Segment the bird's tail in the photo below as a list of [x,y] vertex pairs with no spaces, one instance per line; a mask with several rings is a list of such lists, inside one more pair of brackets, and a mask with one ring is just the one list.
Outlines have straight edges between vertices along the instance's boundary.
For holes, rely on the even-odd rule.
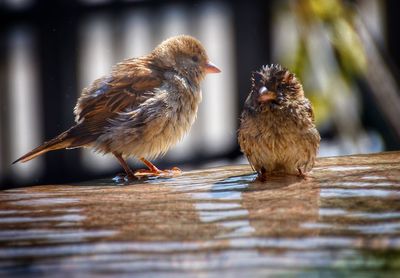
[[50,151],[55,150],[67,148],[69,147],[70,143],[68,139],[68,131],[62,133],[56,137],[46,142],[29,152],[19,158],[12,163],[13,164],[17,163],[18,162],[26,162],[38,156]]
[[16,160],[12,164],[19,162],[26,162],[34,158],[47,152],[60,149],[81,147],[89,143],[94,139],[92,135],[87,134],[87,133],[83,126],[77,125],[62,133],[56,137],[48,141],[29,152]]

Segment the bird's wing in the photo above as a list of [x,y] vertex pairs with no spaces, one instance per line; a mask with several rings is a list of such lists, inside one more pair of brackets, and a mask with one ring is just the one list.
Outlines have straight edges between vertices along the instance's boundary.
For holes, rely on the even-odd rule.
[[124,112],[125,108],[132,108],[136,107],[154,95],[154,88],[159,87],[163,81],[162,76],[159,71],[149,68],[137,63],[135,64],[133,59],[132,65],[126,62],[117,65],[109,76],[104,77],[97,80],[90,86],[84,89],[82,94],[75,108],[74,112],[76,116],[76,121],[79,122],[84,119],[86,121],[90,119],[102,118],[105,114],[109,117],[120,112]]
[[155,95],[155,88],[161,86],[163,79],[162,73],[159,70],[146,67],[134,60],[127,60],[114,67],[112,73],[105,77],[98,79],[92,83],[92,85],[84,89],[80,97],[74,110],[75,118],[77,124],[70,130],[69,135],[72,141],[69,147],[78,147],[86,145],[96,140],[104,131],[113,119],[117,118],[120,114],[127,111],[127,109],[133,109]]
[[305,109],[305,113],[307,114],[308,118],[310,118],[312,121],[313,123],[315,120],[315,118],[311,102],[307,99],[304,99],[303,105],[302,105]]

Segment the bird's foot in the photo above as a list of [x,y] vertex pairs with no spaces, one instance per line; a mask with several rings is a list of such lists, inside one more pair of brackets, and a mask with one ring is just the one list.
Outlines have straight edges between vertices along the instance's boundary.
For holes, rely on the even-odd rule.
[[307,180],[308,176],[307,174],[303,172],[300,168],[297,168],[298,172],[296,175],[296,173],[292,173],[278,172],[267,173],[263,167],[259,173],[258,171],[256,181],[265,182],[270,179],[272,178],[276,178],[288,176],[294,176],[302,179]]
[[149,168],[147,169],[143,169],[137,170],[134,174],[135,178],[152,177],[174,177],[180,175],[181,175],[182,172],[179,168],[175,167],[171,168],[173,169],[161,170],[159,169],[153,164],[149,161],[144,158],[139,159]]
[[138,178],[149,177],[173,177],[178,176],[182,174],[182,172],[179,168],[175,167],[172,167],[174,168],[163,170],[161,170],[157,168],[153,169],[140,169],[136,171],[135,171],[134,175]]
[[123,158],[121,154],[119,153],[113,152],[114,155],[118,160],[124,169],[126,174],[122,174],[122,173],[116,175],[113,179],[113,181],[118,182],[128,182],[137,179],[134,174],[134,173],[130,168],[129,166]]
[[299,168],[297,168],[298,172],[297,177],[301,178],[305,180],[307,179],[307,174],[302,172],[303,171]]
[[256,181],[262,182],[266,182],[267,180],[267,175],[265,174],[258,174],[255,180]]

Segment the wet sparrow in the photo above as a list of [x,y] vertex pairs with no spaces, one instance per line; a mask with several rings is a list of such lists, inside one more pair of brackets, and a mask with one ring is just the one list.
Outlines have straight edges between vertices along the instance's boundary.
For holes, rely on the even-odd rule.
[[253,73],[251,91],[245,102],[238,134],[238,140],[242,151],[246,156],[254,170],[258,173],[259,178],[263,180],[269,175],[292,174],[297,174],[304,177],[304,174],[312,169],[319,146],[320,136],[315,126],[313,111],[310,101],[305,97],[301,83],[297,79],[294,74],[279,65],[263,66],[260,71]]
[[[179,169],[175,168],[171,171],[162,171],[158,169],[148,160],[163,154],[186,134],[195,120],[201,97],[200,83],[207,73],[216,73],[221,71],[209,61],[205,49],[199,41],[191,36],[182,35],[167,39],[155,48],[149,55],[125,60],[113,66],[111,73],[96,80],[88,87],[83,90],[74,110],[76,124],[69,129],[23,156],[14,162],[25,162],[49,151],[68,148],[89,147],[100,153],[112,153],[118,160],[129,177],[148,175],[169,175],[179,173]],[[140,170],[135,172],[130,169],[125,159],[132,156],[139,158],[150,170]]]

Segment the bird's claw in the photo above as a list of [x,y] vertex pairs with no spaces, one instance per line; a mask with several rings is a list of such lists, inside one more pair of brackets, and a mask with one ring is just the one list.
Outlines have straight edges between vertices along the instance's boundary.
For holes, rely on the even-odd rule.
[[298,171],[297,177],[301,178],[305,180],[307,179],[307,174],[303,172],[300,168],[297,169]]
[[182,171],[177,167],[172,167],[174,168],[164,170],[160,170],[158,169],[154,171],[152,170],[144,169],[140,169],[136,171],[135,171],[134,175],[136,178],[153,177],[173,177],[178,176],[182,174]]

